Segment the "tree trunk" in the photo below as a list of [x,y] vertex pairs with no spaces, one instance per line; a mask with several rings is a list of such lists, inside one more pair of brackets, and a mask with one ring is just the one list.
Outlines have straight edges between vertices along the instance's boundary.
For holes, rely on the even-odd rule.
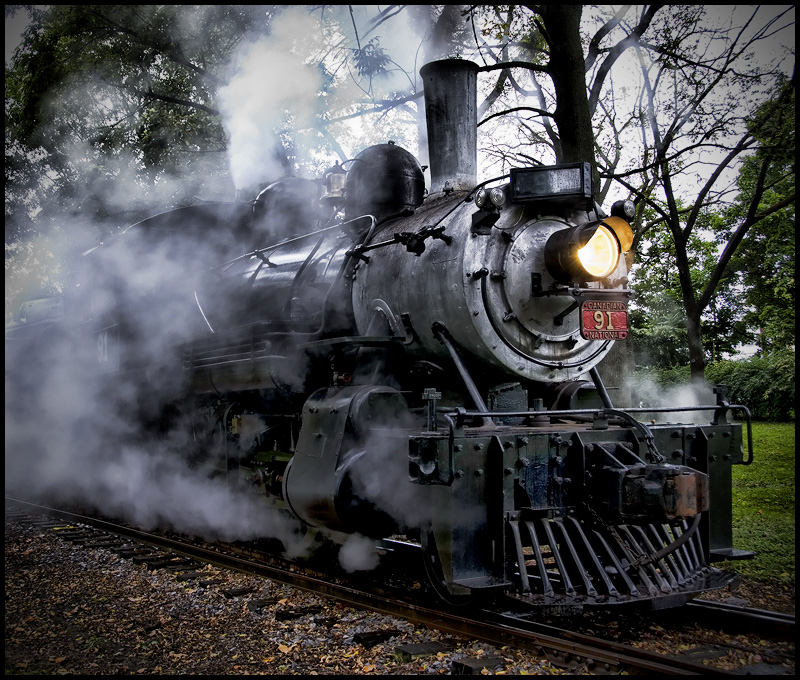
[[554,114],[554,119],[559,132],[560,144],[556,151],[558,163],[590,162],[594,173],[594,143],[585,74],[585,60],[580,33],[582,5],[544,5],[539,8],[543,21],[550,52],[548,70],[554,85],[557,105]]
[[[701,326],[701,319],[704,307],[699,304],[695,296],[688,251],[688,242],[681,231],[674,199],[671,199],[671,211],[675,217],[670,222],[670,230],[673,236],[679,278],[687,327],[687,340],[689,352],[690,374],[692,383],[700,384],[704,383],[705,355],[702,341]],[[671,184],[666,186],[671,192]]]
[[690,372],[692,383],[704,383],[705,358],[700,325],[700,312],[692,313],[687,311],[686,318],[689,355],[690,359]]

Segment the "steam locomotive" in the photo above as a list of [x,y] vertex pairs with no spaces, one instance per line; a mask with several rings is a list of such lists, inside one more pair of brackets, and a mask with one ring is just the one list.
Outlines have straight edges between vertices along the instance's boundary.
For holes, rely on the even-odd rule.
[[[731,583],[731,575],[710,566],[712,561],[745,556],[731,545],[731,468],[753,459],[744,453],[742,425],[731,418],[735,410],[719,391],[716,403],[690,409],[711,414],[707,424],[646,423],[635,416],[646,409],[616,408],[597,366],[629,334],[627,274],[632,239],[630,203],[618,201],[607,216],[594,202],[591,168],[585,163],[512,169],[508,178],[477,184],[476,64],[446,59],[423,68],[432,182],[427,192],[422,167],[410,153],[392,142],[374,146],[328,172],[323,183],[290,177],[273,183],[249,204],[201,204],[151,217],[87,256],[84,278],[64,295],[65,314],[84,330],[87,364],[114,384],[136,375],[142,419],[165,429],[178,425],[191,433],[190,461],[295,518],[316,538],[360,534],[378,539],[401,533],[419,540],[431,584],[445,600],[502,595],[549,607],[637,604],[657,608],[679,605],[698,594]],[[33,327],[59,314],[30,305],[26,320],[7,330],[7,341],[33,343]],[[138,262],[160,261],[158,283],[118,264],[117,254],[134,248]],[[143,350],[148,338],[168,335],[170,353]],[[120,282],[111,286],[106,274],[116,269]]]

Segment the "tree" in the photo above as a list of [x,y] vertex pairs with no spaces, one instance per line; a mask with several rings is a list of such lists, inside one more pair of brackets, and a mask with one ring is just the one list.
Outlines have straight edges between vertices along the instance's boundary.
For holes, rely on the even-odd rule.
[[[652,230],[649,238],[641,246],[631,277],[635,297],[631,309],[631,323],[633,331],[633,343],[637,366],[666,368],[689,365],[688,340],[674,243],[669,232]],[[741,296],[740,276],[728,276],[719,285],[701,320],[701,329],[704,352],[712,362],[735,352],[738,345],[751,342],[753,338],[746,321],[745,301]],[[729,223],[723,216],[711,213],[703,216],[704,226],[700,233],[692,234],[687,250],[692,282],[695,289],[703,289],[712,274],[718,262],[717,233],[727,231]],[[655,211],[647,210],[647,217],[653,220]],[[679,203],[679,213],[689,213]]]
[[[795,344],[795,211],[792,199],[794,192],[795,136],[794,115],[794,85],[787,82],[782,85],[777,100],[768,102],[760,108],[752,127],[762,139],[762,144],[756,154],[745,159],[737,180],[739,195],[725,217],[730,225],[752,224],[740,247],[732,257],[730,268],[741,273],[741,284],[744,290],[743,298],[750,309],[746,318],[751,327],[759,329],[755,340],[762,352],[793,348]],[[756,222],[751,214],[763,210],[763,206],[771,206],[775,209]]]
[[[774,83],[780,79],[780,71],[746,67],[747,56],[755,46],[778,30],[782,11],[747,34],[746,29],[756,20],[757,8],[739,31],[698,32],[696,13],[687,16],[663,32],[664,41],[653,50],[654,59],[646,59],[643,51],[639,52],[644,87],[642,112],[647,121],[643,136],[653,141],[644,147],[653,154],[639,170],[648,179],[638,188],[621,179],[641,203],[652,207],[669,230],[673,243],[687,330],[690,368],[693,380],[702,380],[706,361],[702,338],[702,319],[724,279],[732,274],[728,265],[751,227],[794,202],[794,191],[773,198],[767,190],[766,178],[775,150],[781,146],[777,132],[785,127],[785,122],[770,127],[758,109],[764,105],[780,121],[793,117],[793,79],[782,86],[779,95],[766,104],[754,94],[759,82]],[[756,181],[741,219],[730,229],[715,232],[722,246],[715,266],[700,286],[692,279],[690,257],[691,240],[703,228],[703,216],[709,207],[730,204],[730,188],[726,173],[754,149],[760,154]],[[706,173],[700,173],[699,190],[689,211],[683,214],[679,207],[677,180],[703,158],[696,152],[714,150],[723,155]],[[673,74],[673,116],[661,117],[657,93],[667,80],[666,73]],[[699,54],[694,46],[688,51],[683,47],[688,40],[704,38],[705,54]],[[656,187],[664,199],[655,198]]]
[[128,211],[157,203],[176,206],[227,176],[225,133],[216,103],[217,90],[229,77],[225,70],[232,53],[248,30],[263,29],[267,22],[264,7],[208,5],[185,10],[180,6],[134,5],[125,6],[58,5],[29,9],[32,19],[10,68],[6,68],[6,243],[26,228],[26,216],[36,214],[40,232],[48,221],[63,217],[65,209],[112,227],[125,226],[133,217]]
[[233,195],[226,159],[227,139],[216,102],[217,88],[226,81],[229,58],[248,31],[263,30],[269,24],[265,7],[212,5],[189,8],[182,6],[52,6],[24,6],[31,20],[6,74],[5,214],[6,236],[6,321],[18,298],[53,295],[61,290],[60,265],[67,251],[80,252],[153,212],[192,201],[198,195],[223,197],[222,189]]

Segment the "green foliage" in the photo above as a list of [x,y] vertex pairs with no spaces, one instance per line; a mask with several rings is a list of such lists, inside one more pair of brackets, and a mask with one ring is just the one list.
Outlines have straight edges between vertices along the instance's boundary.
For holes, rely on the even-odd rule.
[[380,47],[380,42],[379,38],[374,38],[361,48],[354,48],[353,51],[354,62],[359,75],[369,78],[385,74],[387,66],[391,61],[384,49]]
[[755,423],[753,427],[754,461],[750,466],[734,466],[733,471],[733,547],[756,552],[754,560],[724,562],[721,567],[754,578],[779,582],[793,585],[795,580],[795,429],[793,424]]
[[688,364],[687,333],[682,311],[674,300],[666,294],[658,306],[645,310],[639,308],[631,315],[632,336],[636,365],[644,367],[663,368]]
[[666,366],[668,367],[653,366],[637,368],[635,372],[634,379],[635,383],[645,382],[654,384],[658,387],[678,387],[690,384],[690,370],[688,365]]
[[763,144],[756,154],[745,159],[737,181],[740,193],[736,202],[726,214],[727,221],[734,226],[746,219],[756,199],[759,212],[772,205],[786,204],[753,225],[731,263],[731,268],[742,273],[741,281],[746,291],[744,297],[749,308],[745,321],[761,331],[755,340],[763,351],[779,350],[795,345],[795,180],[794,176],[795,146],[794,85],[784,82],[777,97],[763,106],[752,125]]
[[[661,250],[668,255],[654,266],[670,266],[675,278],[680,274],[679,284],[661,279],[666,295],[681,302],[686,322],[688,348],[693,377],[700,380],[707,362],[717,361],[758,329],[763,349],[793,346],[794,315],[787,305],[794,300],[793,260],[794,200],[794,80],[782,75],[790,65],[776,61],[741,69],[733,49],[718,63],[696,61],[696,69],[673,65],[662,58],[674,49],[678,55],[691,41],[685,40],[660,53],[655,62],[657,76],[648,89],[652,114],[653,148],[659,158],[659,172],[637,197],[657,213],[655,220],[648,216],[636,237],[656,244],[668,237]],[[676,179],[698,171],[684,150],[706,146],[718,148],[723,163],[697,175],[698,196],[682,203],[675,191]],[[688,36],[695,35],[698,23],[677,21],[679,15],[670,13],[668,18]],[[737,171],[739,195],[733,194],[727,181],[722,181],[725,169]],[[670,88],[676,119],[664,115],[671,107],[661,107]],[[671,44],[672,27],[662,26],[656,39]],[[709,66],[714,72],[715,85],[708,87]],[[656,308],[646,321],[658,320]],[[786,30],[793,30],[793,20],[787,19]],[[769,237],[781,232],[786,235],[777,240]],[[769,223],[780,215],[782,225]],[[733,95],[739,87],[747,97]],[[665,192],[661,198],[653,185]],[[762,247],[747,248],[752,241]]]
[[[264,10],[247,6],[54,5],[28,10],[32,20],[6,74],[6,242],[27,233],[29,215],[36,215],[36,228],[40,233],[59,228],[65,213],[117,227],[130,223],[123,210],[181,205],[206,187],[217,187],[227,174],[226,137],[216,106],[216,94],[233,51],[247,30],[265,25]],[[169,181],[180,176],[182,184]]]
[[783,351],[738,361],[723,361],[710,365],[706,369],[706,378],[711,382],[728,386],[727,398],[729,402],[746,405],[755,419],[777,421],[781,422],[794,421],[795,415],[795,357],[793,351]]
[[[673,366],[689,365],[688,337],[685,306],[681,288],[674,240],[666,229],[652,231],[640,245],[631,274],[631,288],[636,295],[631,307],[631,323],[636,366],[667,368]],[[721,280],[701,318],[701,332],[704,351],[708,360],[715,361],[726,353],[733,353],[737,345],[752,341],[752,334],[746,329],[744,301],[736,288],[738,280],[734,275]],[[685,245],[693,290],[700,291],[706,287],[718,260],[718,244],[716,236],[725,225],[721,214],[706,213],[700,216],[701,230],[690,235]]]

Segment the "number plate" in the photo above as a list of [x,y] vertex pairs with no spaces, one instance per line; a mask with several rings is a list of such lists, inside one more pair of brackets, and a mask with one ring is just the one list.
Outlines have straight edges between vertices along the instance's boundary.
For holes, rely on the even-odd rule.
[[582,337],[591,340],[619,340],[627,338],[629,330],[627,306],[625,302],[613,301],[586,300],[581,304],[580,329]]

